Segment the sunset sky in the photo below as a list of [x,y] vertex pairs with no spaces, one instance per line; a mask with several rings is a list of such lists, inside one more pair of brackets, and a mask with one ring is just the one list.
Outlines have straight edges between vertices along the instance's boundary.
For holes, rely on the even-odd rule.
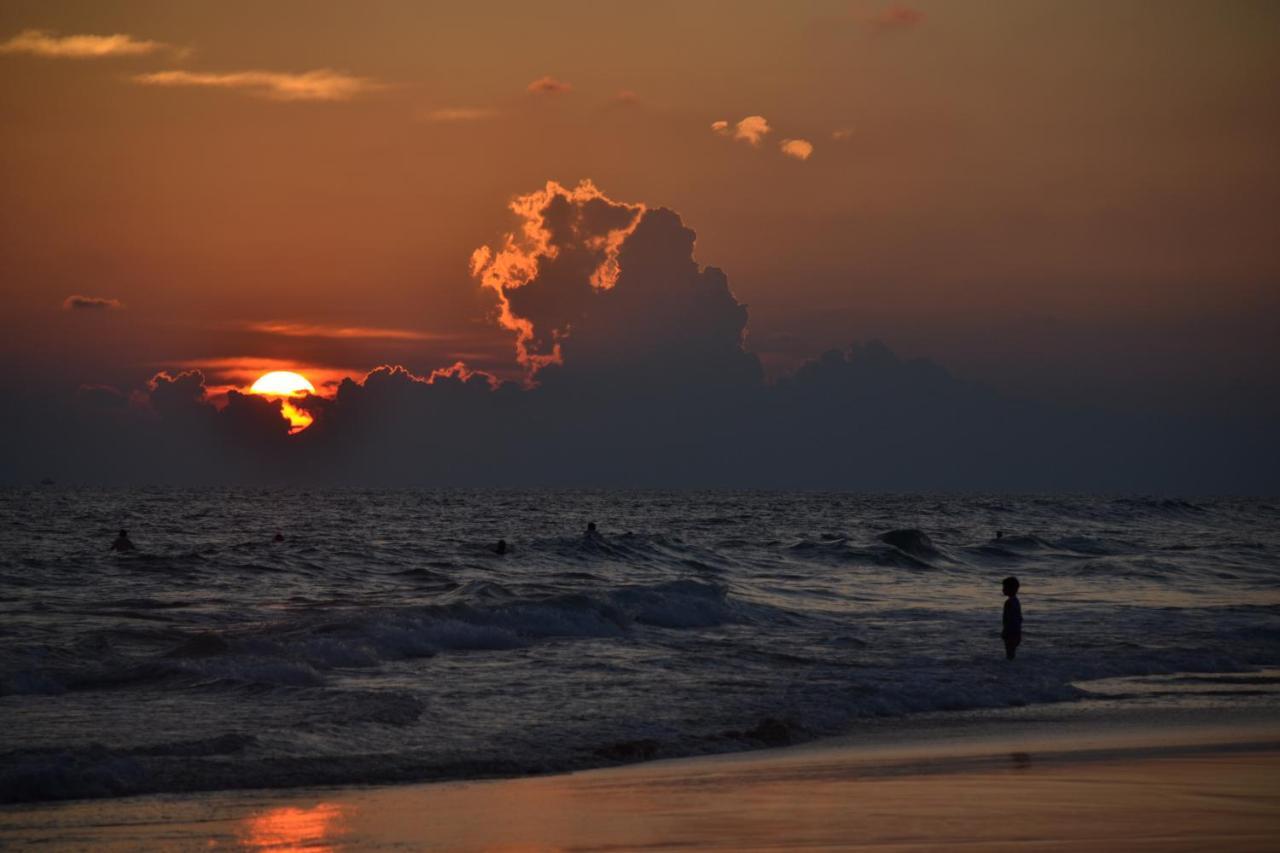
[[696,261],[723,269],[735,298],[750,307],[746,346],[776,378],[828,348],[879,338],[902,355],[928,357],[964,377],[1022,397],[1148,412],[1280,414],[1280,7],[1270,2],[745,2],[547,3],[7,2],[0,8],[0,169],[3,173],[0,237],[2,387],[16,393],[72,394],[84,384],[140,389],[155,372],[200,368],[211,386],[247,387],[265,369],[299,370],[321,384],[397,363],[422,376],[456,362],[519,379],[512,332],[498,324],[496,293],[470,274],[473,252],[520,226],[508,204],[554,180],[569,188],[585,179],[618,203],[672,208],[697,235]]

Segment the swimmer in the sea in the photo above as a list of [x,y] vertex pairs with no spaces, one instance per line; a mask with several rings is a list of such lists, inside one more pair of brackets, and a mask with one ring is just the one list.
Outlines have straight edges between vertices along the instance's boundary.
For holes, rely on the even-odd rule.
[[282,532],[277,531],[273,537],[273,541],[278,543],[283,542],[285,538]]
[[131,542],[125,529],[121,529],[112,544],[112,549],[116,551],[130,551],[135,550],[135,545]]
[[506,555],[507,549],[507,544],[504,539],[499,539],[495,546],[493,548],[494,553],[500,556]]

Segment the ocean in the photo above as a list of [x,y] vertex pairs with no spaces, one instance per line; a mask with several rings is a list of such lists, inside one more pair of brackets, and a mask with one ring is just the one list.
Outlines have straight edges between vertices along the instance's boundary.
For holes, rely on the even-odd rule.
[[[162,792],[402,782],[522,775],[794,743],[924,714],[1106,698],[1108,702],[1203,702],[1207,684],[1217,702],[1246,702],[1279,689],[1280,641],[1280,505],[1269,500],[949,495],[889,496],[762,492],[223,490],[150,489],[99,491],[50,488],[0,491],[0,802],[21,802]],[[1020,578],[1025,638],[1015,661],[1006,661],[1001,640],[1001,579]],[[119,528],[127,528],[137,550],[117,553],[109,547]]]

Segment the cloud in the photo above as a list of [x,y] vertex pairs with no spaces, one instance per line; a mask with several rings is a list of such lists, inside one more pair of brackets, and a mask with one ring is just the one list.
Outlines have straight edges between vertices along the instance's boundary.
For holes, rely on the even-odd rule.
[[[1238,430],[1228,421],[1214,423],[1066,408],[1010,398],[954,376],[928,359],[903,359],[876,341],[822,353],[772,385],[718,366],[704,370],[715,328],[699,321],[683,327],[705,339],[685,343],[670,329],[659,337],[678,357],[664,361],[650,346],[638,360],[604,363],[599,374],[569,372],[585,353],[566,344],[564,365],[544,368],[545,382],[533,387],[507,383],[457,364],[424,375],[390,364],[343,381],[331,398],[308,396],[294,402],[315,420],[310,428],[292,436],[280,402],[232,391],[215,398],[200,371],[161,372],[134,395],[103,388],[82,388],[62,412],[7,398],[0,439],[9,450],[0,482],[30,482],[45,476],[82,483],[348,484],[366,486],[476,485],[797,488],[916,492],[942,490],[1274,493],[1280,482],[1280,466],[1257,462],[1270,457],[1273,429]],[[657,264],[650,272],[671,272],[688,239],[672,211],[648,207],[626,250]],[[661,304],[641,320],[690,308],[684,287],[633,294],[635,305]],[[604,296],[626,293],[627,256],[621,278]],[[617,332],[619,327],[591,320],[598,332]]]
[[532,94],[539,95],[557,95],[566,93],[572,90],[572,86],[568,82],[562,81],[552,76],[548,75],[537,79],[528,84],[527,91]]
[[[1077,491],[1274,494],[1280,483],[1280,462],[1273,462],[1274,424],[1110,412],[1010,398],[955,376],[927,359],[903,359],[878,342],[825,352],[769,384],[747,343],[748,309],[734,295],[722,270],[697,263],[694,233],[672,209],[613,199],[586,180],[571,189],[553,182],[510,202],[516,225],[495,247],[481,247],[473,257],[473,272],[499,303],[499,321],[515,338],[515,352],[532,382],[507,382],[458,362],[431,371],[392,364],[344,376],[331,393],[290,401],[315,421],[292,437],[281,402],[207,384],[213,369],[158,372],[136,392],[89,387],[54,405],[45,391],[4,397],[0,424],[0,482],[32,482],[46,476],[82,483],[348,484],[366,486],[539,486],[793,488],[875,491]],[[300,369],[300,364],[257,361],[255,368]]]
[[612,97],[611,102],[618,105],[634,105],[639,103],[641,99],[636,92],[629,90],[620,90]]
[[713,132],[720,135],[731,136],[736,140],[747,142],[752,145],[758,145],[764,136],[773,131],[765,118],[757,115],[744,117],[732,127],[728,121],[722,120],[714,121],[710,126]]
[[832,132],[831,136],[832,140],[839,141],[845,141],[851,139],[855,132],[850,128],[841,128]]
[[923,23],[925,16],[923,12],[904,5],[894,4],[872,15],[870,21],[872,25],[882,30],[905,30],[913,28]]
[[185,411],[204,402],[206,397],[205,381],[203,373],[198,370],[189,370],[171,374],[163,370],[154,375],[148,383],[149,401],[156,410],[162,412],[172,412]]
[[301,73],[289,73],[252,70],[220,73],[170,70],[134,75],[133,81],[145,85],[171,87],[197,87],[241,90],[258,97],[282,101],[346,101],[385,88],[384,84],[370,78],[354,76],[325,68]]
[[65,58],[86,59],[110,57],[146,55],[175,48],[162,42],[137,39],[127,34],[89,35],[84,34],[61,36],[49,31],[34,29],[27,29],[0,44],[0,53],[22,53],[49,58]]
[[745,141],[752,145],[758,145],[764,136],[772,131],[765,118],[758,115],[752,115],[744,118],[738,122],[732,135],[735,140]]
[[166,366],[188,370],[195,370],[221,384],[214,386],[206,386],[221,393],[233,388],[246,388],[265,373],[280,370],[298,372],[304,375],[323,393],[324,388],[335,386],[345,378],[362,375],[368,368],[315,362],[301,358],[284,358],[247,355],[175,360],[165,362]]
[[807,160],[813,154],[814,146],[808,140],[796,138],[794,139],[784,139],[780,144],[780,149],[784,155],[790,157],[803,161]]
[[500,114],[497,110],[485,108],[457,107],[453,108],[442,108],[429,111],[422,114],[422,120],[433,122],[468,122],[486,120],[495,118]]
[[110,386],[95,384],[83,384],[77,390],[77,399],[90,407],[105,410],[117,410],[124,409],[128,404],[128,397],[115,388]]
[[113,298],[99,297],[74,294],[67,297],[62,303],[63,310],[76,311],[91,311],[118,310],[124,307],[122,302]]
[[472,275],[498,296],[500,325],[516,333],[516,355],[531,380],[553,366],[563,367],[557,375],[596,376],[610,372],[661,374],[674,382],[711,371],[734,380],[758,374],[758,362],[742,350],[747,310],[733,298],[724,275],[717,268],[700,269],[693,257],[694,235],[673,211],[610,199],[587,180],[571,190],[551,181],[541,190],[517,198],[509,207],[519,218],[519,229],[507,234],[499,248],[482,247],[473,254]]
[[344,339],[416,340],[420,341],[448,339],[453,336],[408,329],[352,326],[341,326],[280,321],[255,321],[244,324],[242,328],[253,332],[291,337]]
[[532,374],[544,365],[561,361],[559,338],[567,332],[556,317],[541,318],[541,308],[524,295],[518,298],[524,309],[519,313],[513,309],[512,298],[519,289],[540,280],[545,268],[580,273],[572,283],[590,289],[613,287],[617,277],[617,256],[620,243],[635,226],[645,207],[613,203],[587,179],[570,191],[552,180],[542,189],[513,199],[508,208],[520,218],[520,230],[508,233],[497,250],[484,245],[472,252],[471,274],[499,297],[499,324],[516,333],[517,360]]

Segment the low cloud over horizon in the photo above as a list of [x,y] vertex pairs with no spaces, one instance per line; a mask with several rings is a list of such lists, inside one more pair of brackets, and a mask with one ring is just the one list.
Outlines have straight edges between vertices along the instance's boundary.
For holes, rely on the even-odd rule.
[[[903,360],[878,341],[822,353],[770,384],[747,342],[748,310],[734,295],[726,274],[694,257],[695,234],[672,209],[613,199],[586,180],[571,189],[554,182],[511,201],[514,226],[498,244],[477,249],[471,265],[478,284],[497,301],[495,319],[511,336],[513,357],[525,370],[524,380],[505,380],[459,361],[421,374],[394,363],[330,381],[328,393],[291,400],[315,422],[294,436],[280,402],[209,382],[199,369],[158,371],[143,389],[85,386],[74,400],[43,408],[13,400],[2,441],[16,451],[0,470],[0,482],[28,484],[46,476],[68,483],[195,483],[548,486],[789,487],[895,491],[948,489],[1263,492],[1276,488],[1279,476],[1267,429],[1226,419],[1144,416],[1018,400],[956,377],[927,359]],[[277,323],[261,327],[267,333],[352,335],[399,331]]]

